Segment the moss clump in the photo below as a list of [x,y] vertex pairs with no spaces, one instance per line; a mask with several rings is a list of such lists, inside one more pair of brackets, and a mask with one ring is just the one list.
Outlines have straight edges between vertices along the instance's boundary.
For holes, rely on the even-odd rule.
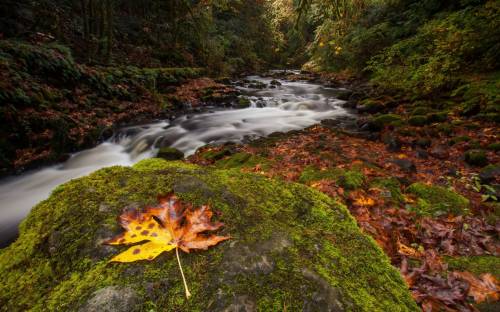
[[250,100],[246,97],[239,97],[237,103],[237,108],[248,108],[251,104]]
[[391,125],[396,126],[402,124],[402,120],[401,116],[394,114],[385,114],[376,117],[373,119],[373,123],[376,127],[381,128],[385,128],[383,127]]
[[[271,311],[286,305],[291,311],[301,310],[305,305],[312,310],[328,309],[347,311],[419,311],[398,271],[390,265],[389,260],[371,238],[361,233],[347,209],[324,194],[299,184],[282,182],[234,170],[208,169],[182,163],[154,159],[141,162],[133,167],[111,167],[100,170],[87,177],[73,180],[57,188],[48,199],[36,206],[21,226],[19,240],[0,252],[0,304],[5,310],[74,311],[88,304],[98,290],[112,286],[116,289],[126,289],[136,294],[140,310],[182,311],[224,310],[247,301],[259,311]],[[155,260],[122,264],[108,263],[109,259],[128,247],[103,245],[102,241],[122,231],[115,219],[123,210],[155,204],[157,195],[171,192],[196,206],[208,203],[225,226],[219,234],[230,234],[233,238],[206,251],[180,255],[193,297],[186,301],[174,253],[164,253]]]
[[314,181],[317,181],[325,179],[329,179],[333,180],[337,178],[337,175],[331,170],[320,170],[314,166],[311,165],[304,168],[299,178],[299,182],[302,183],[307,184]]
[[401,186],[399,181],[395,178],[376,178],[371,181],[370,186],[371,187],[381,188],[386,193],[385,197],[391,201],[396,203],[400,203],[404,201],[404,198],[401,192],[400,188]]
[[259,165],[264,169],[268,168],[270,163],[267,159],[259,156],[247,153],[241,152],[232,155],[229,157],[219,160],[214,164],[219,168],[231,168],[256,167],[254,166]]
[[464,142],[468,142],[472,139],[468,136],[458,136],[453,138],[447,143],[450,145],[454,145],[458,143]]
[[474,149],[466,152],[464,156],[465,160],[469,165],[482,167],[487,165],[488,163],[488,159],[484,150]]
[[427,107],[419,106],[421,107],[416,107],[411,113],[412,116],[419,115],[425,115],[429,113],[430,111],[431,110]]
[[436,112],[438,113],[433,113],[427,114],[427,121],[431,123],[440,122],[444,122],[448,120],[448,113],[446,112]]
[[418,196],[417,204],[413,208],[418,213],[424,215],[428,214],[433,215],[439,215],[449,213],[459,215],[468,214],[469,200],[461,195],[442,187],[438,186],[427,185],[423,183],[414,183],[407,188],[406,192]]
[[408,119],[408,123],[413,126],[423,126],[429,123],[427,117],[425,116],[419,115],[415,115],[417,116],[412,116]]
[[480,256],[458,257],[445,257],[445,262],[447,263],[450,270],[459,271],[468,271],[477,275],[485,273],[489,273],[493,274],[496,278],[500,278],[500,258],[493,256],[489,256]]
[[492,143],[487,146],[488,149],[491,150],[496,151],[500,151],[500,142],[494,142],[496,143]]
[[225,157],[226,156],[231,155],[233,152],[228,148],[222,148],[224,149],[216,150],[209,150],[201,153],[200,156],[202,158],[207,160],[216,161],[221,159]]
[[343,187],[347,190],[353,190],[358,188],[362,186],[365,180],[365,177],[361,171],[355,168],[348,170],[341,169],[325,170],[320,170],[314,166],[307,166],[303,171],[299,178],[299,182],[307,184],[311,182],[326,179],[335,180],[339,186]]
[[167,160],[179,160],[184,158],[184,153],[175,148],[169,147],[162,147],[158,152],[157,157],[160,158]]

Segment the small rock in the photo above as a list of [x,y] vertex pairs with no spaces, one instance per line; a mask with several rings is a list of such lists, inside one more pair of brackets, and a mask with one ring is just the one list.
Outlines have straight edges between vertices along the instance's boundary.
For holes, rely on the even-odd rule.
[[270,83],[271,85],[276,86],[281,86],[282,84],[277,80],[272,80]]
[[449,156],[448,148],[447,147],[442,145],[438,145],[438,146],[433,147],[429,152],[430,155],[435,158],[440,159],[447,159]]
[[139,311],[139,298],[134,290],[128,287],[109,286],[94,292],[92,296],[78,311],[81,312],[128,312]]
[[426,150],[419,148],[417,148],[416,153],[417,157],[424,159],[427,159],[429,155],[429,154]]
[[401,168],[404,171],[409,173],[416,172],[416,167],[413,162],[407,159],[394,159],[390,161],[395,164]]
[[497,178],[500,177],[500,165],[496,164],[497,165],[490,165],[485,167],[481,170],[479,174],[479,178],[480,178],[482,183],[489,183],[493,181]]
[[388,151],[393,152],[397,152],[401,150],[402,144],[401,140],[398,137],[391,134],[384,134],[382,137],[383,142],[386,144],[386,147]]

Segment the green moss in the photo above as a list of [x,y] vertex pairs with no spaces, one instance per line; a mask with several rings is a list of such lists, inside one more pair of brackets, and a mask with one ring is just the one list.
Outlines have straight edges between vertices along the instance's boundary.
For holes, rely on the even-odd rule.
[[169,147],[162,147],[158,152],[157,157],[160,158],[168,160],[176,160],[183,159],[184,157],[184,153],[175,148]]
[[245,108],[249,107],[251,103],[249,99],[246,97],[240,97],[239,99],[238,97],[237,107],[240,108]]
[[306,184],[315,181],[317,181],[325,179],[329,179],[333,180],[337,178],[337,175],[331,170],[320,170],[314,166],[311,165],[304,168],[299,178],[299,182],[302,183]]
[[444,122],[448,120],[448,113],[446,112],[436,112],[438,113],[433,113],[427,114],[427,118],[428,122],[432,123],[439,122]]
[[487,148],[490,150],[496,151],[500,151],[500,142],[497,142],[489,144]]
[[459,136],[451,139],[448,143],[450,145],[454,145],[458,143],[465,142],[467,142],[471,140],[472,139],[468,136]]
[[408,187],[406,191],[417,196],[418,200],[416,206],[414,208],[417,213],[425,215],[427,214],[434,215],[439,215],[447,213],[452,213],[456,215],[461,215],[469,213],[469,200],[461,195],[442,187],[438,186],[427,185],[423,183],[414,183]]
[[221,159],[224,158],[224,157],[232,154],[231,150],[227,148],[222,148],[224,149],[216,150],[209,150],[204,152],[200,154],[200,158],[201,157],[207,160],[216,161]]
[[250,167],[254,167],[259,164],[263,169],[267,169],[270,163],[267,159],[259,156],[247,153],[241,152],[242,153],[237,153],[226,158],[219,160],[214,164],[219,168],[235,168]]
[[299,178],[299,182],[307,184],[314,181],[318,181],[324,179],[335,180],[339,186],[343,187],[347,190],[353,190],[358,188],[362,186],[365,180],[365,177],[361,171],[355,168],[350,170],[339,169],[321,170],[318,169],[314,166],[307,166],[303,171]]
[[465,161],[470,165],[474,166],[478,166],[482,167],[487,165],[488,163],[488,159],[484,150],[475,149],[474,150],[470,150],[465,153],[464,158],[465,156]]
[[[0,285],[0,305],[7,310],[60,311],[77,310],[99,289],[108,286],[127,286],[137,293],[142,310],[153,309],[163,311],[199,311],[228,308],[237,298],[246,298],[261,310],[269,311],[286,306],[291,310],[300,310],[305,304],[317,309],[323,307],[317,298],[324,298],[330,304],[340,304],[345,310],[360,311],[419,311],[398,271],[390,265],[389,260],[371,238],[362,234],[346,208],[325,195],[303,185],[272,180],[258,175],[241,173],[238,169],[230,170],[204,169],[193,165],[150,158],[132,167],[113,167],[100,170],[87,177],[73,180],[55,189],[50,197],[35,207],[21,226],[19,240],[0,252],[0,273],[3,279]],[[103,246],[102,241],[122,232],[115,218],[125,209],[155,204],[157,195],[173,192],[183,200],[191,202],[196,206],[207,203],[212,206],[219,220],[226,224],[220,234],[230,234],[233,238],[206,251],[181,255],[184,271],[193,295],[190,300],[186,300],[174,253],[164,253],[155,260],[119,264],[106,262],[127,246]]]
[[468,271],[477,275],[485,273],[490,273],[494,275],[497,279],[500,278],[500,258],[494,256],[490,256],[487,255],[483,256],[479,256],[457,257],[445,257],[445,262],[447,263],[450,270],[459,271]]
[[418,107],[416,107],[411,113],[412,116],[419,115],[425,115],[429,113],[430,113],[430,109],[428,107],[420,106]]
[[417,116],[412,116],[408,119],[408,123],[413,126],[423,126],[429,123],[429,122],[426,116],[416,115]]
[[396,178],[376,178],[371,181],[370,186],[371,187],[381,188],[382,189],[386,191],[387,193],[386,197],[391,201],[398,203],[404,202],[404,198],[401,192],[400,187],[401,186],[399,182]]
[[373,120],[374,125],[375,125],[380,128],[382,128],[389,125],[400,125],[402,121],[402,120],[401,116],[394,114],[386,114],[375,117]]

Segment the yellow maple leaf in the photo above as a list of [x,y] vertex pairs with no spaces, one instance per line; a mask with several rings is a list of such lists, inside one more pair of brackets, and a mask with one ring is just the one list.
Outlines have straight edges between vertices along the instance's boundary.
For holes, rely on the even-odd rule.
[[205,205],[193,210],[192,205],[182,203],[174,194],[159,198],[159,205],[155,207],[147,207],[142,213],[135,210],[123,213],[119,218],[120,224],[126,231],[116,237],[104,242],[109,245],[136,244],[125,251],[112,258],[109,262],[132,262],[140,260],[152,260],[164,252],[176,249],[176,255],[184,284],[187,298],[191,295],[187,286],[180,261],[178,250],[180,249],[187,253],[194,249],[206,249],[230,238],[229,236],[206,235],[206,231],[215,231],[224,225],[219,222],[211,223],[212,213],[209,206]]

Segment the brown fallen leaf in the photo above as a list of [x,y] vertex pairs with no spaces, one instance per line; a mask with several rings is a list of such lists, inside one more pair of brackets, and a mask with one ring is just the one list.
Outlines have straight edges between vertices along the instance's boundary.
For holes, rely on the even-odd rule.
[[488,273],[483,274],[478,278],[469,272],[453,272],[454,275],[468,282],[470,286],[469,288],[468,295],[474,298],[476,303],[480,303],[488,299],[496,301],[500,299],[500,285],[498,281],[492,274]]
[[159,198],[159,205],[155,207],[148,207],[143,212],[129,211],[122,214],[119,218],[120,224],[126,231],[118,236],[105,242],[107,244],[114,245],[144,243],[139,245],[135,245],[111,259],[110,262],[132,262],[140,260],[152,260],[164,252],[176,248],[176,255],[186,291],[186,298],[191,297],[187,286],[180,261],[178,250],[179,248],[187,253],[194,249],[206,249],[230,238],[229,236],[209,235],[205,232],[217,230],[224,225],[220,222],[212,223],[211,219],[213,214],[209,206],[205,205],[193,210],[192,205],[182,203],[175,195],[171,194]]

